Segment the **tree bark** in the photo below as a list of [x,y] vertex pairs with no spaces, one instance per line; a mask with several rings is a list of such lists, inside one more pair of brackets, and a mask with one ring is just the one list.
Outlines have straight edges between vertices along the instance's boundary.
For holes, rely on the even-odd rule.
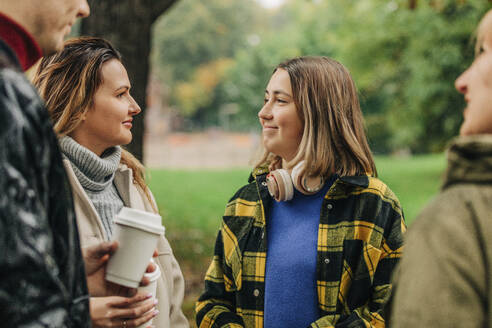
[[413,10],[417,8],[418,0],[409,0],[409,9]]
[[126,148],[135,156],[143,162],[144,120],[146,109],[146,94],[149,72],[149,59],[151,47],[152,31],[152,25],[156,19],[173,5],[178,0],[88,0],[92,14],[81,22],[81,35],[99,36],[109,40],[122,55],[124,64],[128,72],[132,86],[131,93],[142,109],[141,113],[134,118],[132,131],[133,139],[131,144]]

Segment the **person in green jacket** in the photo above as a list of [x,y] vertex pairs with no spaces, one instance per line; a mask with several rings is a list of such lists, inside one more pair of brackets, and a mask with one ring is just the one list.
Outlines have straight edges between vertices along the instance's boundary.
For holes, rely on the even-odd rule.
[[447,152],[448,164],[441,192],[424,210],[408,231],[405,251],[394,279],[396,288],[392,305],[391,327],[397,328],[412,327],[492,327],[492,138],[492,11],[489,11],[479,24],[477,44],[477,56],[473,63],[455,82],[456,89],[464,95],[467,105],[464,111],[464,120],[460,130],[460,136],[452,142]]

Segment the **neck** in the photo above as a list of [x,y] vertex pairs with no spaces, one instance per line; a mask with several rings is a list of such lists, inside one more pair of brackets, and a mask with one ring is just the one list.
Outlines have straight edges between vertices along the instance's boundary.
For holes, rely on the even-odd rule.
[[[14,51],[21,66],[24,71],[28,69],[36,63],[41,58],[42,54],[41,49],[34,38],[28,31],[28,26],[19,24],[22,20],[16,17],[20,14],[15,12],[11,15],[9,10],[5,11],[4,12],[0,6],[0,38]],[[6,1],[9,2],[16,2],[14,1]]]
[[288,170],[286,171],[291,172],[294,165],[292,163],[292,159],[294,158],[290,158],[289,160],[282,158],[282,168]]

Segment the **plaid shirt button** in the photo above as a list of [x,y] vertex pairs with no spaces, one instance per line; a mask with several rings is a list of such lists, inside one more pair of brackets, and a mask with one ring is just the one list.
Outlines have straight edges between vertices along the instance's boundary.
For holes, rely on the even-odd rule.
[[332,204],[328,204],[327,206],[328,210],[329,210],[333,209],[333,205]]
[[256,289],[253,291],[253,295],[256,297],[258,297],[260,293],[261,292],[257,289]]
[[264,181],[260,184],[262,184],[262,186],[266,187],[267,186],[267,182]]
[[330,262],[331,261],[327,258],[324,260],[325,264],[329,264]]

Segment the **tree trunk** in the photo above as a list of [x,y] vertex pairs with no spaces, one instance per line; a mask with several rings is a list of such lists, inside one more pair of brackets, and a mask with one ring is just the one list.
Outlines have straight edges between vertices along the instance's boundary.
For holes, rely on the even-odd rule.
[[178,0],[88,0],[92,14],[87,18],[82,20],[81,35],[99,36],[108,39],[122,55],[124,64],[128,72],[132,87],[131,93],[142,109],[142,113],[134,118],[132,131],[133,139],[131,144],[126,148],[135,156],[143,162],[143,153],[144,119],[146,110],[146,93],[149,71],[149,60],[151,45],[152,23],[173,4]]
[[409,9],[413,10],[416,9],[418,2],[418,0],[409,0]]

